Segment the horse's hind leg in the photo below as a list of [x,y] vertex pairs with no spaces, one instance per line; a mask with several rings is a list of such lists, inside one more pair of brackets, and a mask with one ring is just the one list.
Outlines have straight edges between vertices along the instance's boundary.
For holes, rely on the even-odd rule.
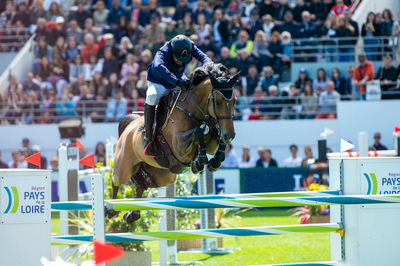
[[[141,218],[140,211],[129,211],[124,214],[124,219],[127,223],[131,223],[136,221]],[[136,193],[135,198],[140,198],[143,196],[143,192],[146,190],[134,180],[135,176],[132,176],[132,183],[133,181],[136,185],[135,184]]]
[[[105,208],[105,213],[108,218],[111,218],[118,214],[118,211],[112,210],[114,209],[108,209],[106,206]],[[116,199],[117,197],[118,192],[119,188],[119,186],[115,186],[113,182],[112,185],[112,199]]]
[[[136,193],[135,198],[140,198],[143,196],[143,192],[147,189],[153,187],[159,187],[155,184],[153,176],[152,176],[146,171],[144,166],[142,165],[138,170],[132,177],[131,179],[132,181],[135,185]],[[130,211],[125,213],[124,218],[127,223],[131,223],[139,219],[140,219],[140,211]]]

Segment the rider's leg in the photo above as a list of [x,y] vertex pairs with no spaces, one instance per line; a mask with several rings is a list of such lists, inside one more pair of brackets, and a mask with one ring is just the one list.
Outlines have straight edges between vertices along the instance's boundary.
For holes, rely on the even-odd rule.
[[149,145],[152,141],[152,136],[153,134],[152,129],[154,121],[155,111],[155,105],[153,105],[145,104],[144,113],[145,123],[145,127],[144,146],[144,152],[145,154],[150,156],[154,154],[152,150],[151,151],[151,146]]
[[155,116],[155,108],[162,96],[166,94],[168,91],[164,86],[150,82],[149,81],[148,88],[146,94],[146,102],[144,111],[145,125],[144,149],[145,155],[152,156],[155,154],[153,150],[151,150],[151,145],[153,134],[152,130]]

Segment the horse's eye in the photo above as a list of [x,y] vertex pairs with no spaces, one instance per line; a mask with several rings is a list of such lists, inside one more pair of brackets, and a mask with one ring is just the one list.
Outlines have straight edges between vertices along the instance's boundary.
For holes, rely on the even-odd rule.
[[220,106],[222,104],[220,100],[216,100],[216,106]]

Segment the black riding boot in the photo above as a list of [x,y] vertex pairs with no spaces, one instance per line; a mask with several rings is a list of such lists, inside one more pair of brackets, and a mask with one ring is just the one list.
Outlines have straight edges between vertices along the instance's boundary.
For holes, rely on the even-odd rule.
[[144,114],[145,124],[144,148],[144,154],[147,156],[154,156],[155,154],[153,150],[151,145],[153,134],[152,129],[154,121],[155,113],[155,106],[150,106],[152,105],[145,104]]

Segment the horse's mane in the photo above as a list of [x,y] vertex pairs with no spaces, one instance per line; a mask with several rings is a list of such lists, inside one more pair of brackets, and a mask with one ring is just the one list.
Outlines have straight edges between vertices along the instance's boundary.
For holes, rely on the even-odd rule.
[[228,79],[229,77],[228,71],[227,67],[220,63],[215,63],[209,62],[195,69],[193,73],[191,78],[191,82],[193,86],[197,86],[198,85],[211,75],[218,79],[219,78],[224,78]]

